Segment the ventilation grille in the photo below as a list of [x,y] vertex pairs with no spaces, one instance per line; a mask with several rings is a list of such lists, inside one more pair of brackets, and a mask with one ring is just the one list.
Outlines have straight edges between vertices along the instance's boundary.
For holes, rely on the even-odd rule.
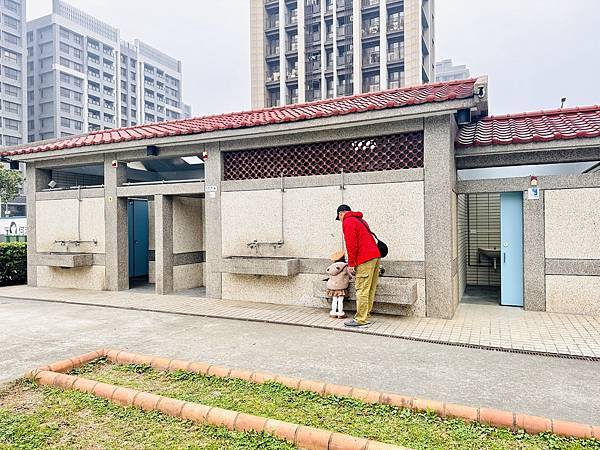
[[224,153],[224,180],[235,180],[262,179],[280,177],[282,173],[289,177],[337,174],[342,172],[350,173],[384,171],[418,168],[423,168],[423,132],[409,133],[368,138],[293,145],[262,149],[228,152]]

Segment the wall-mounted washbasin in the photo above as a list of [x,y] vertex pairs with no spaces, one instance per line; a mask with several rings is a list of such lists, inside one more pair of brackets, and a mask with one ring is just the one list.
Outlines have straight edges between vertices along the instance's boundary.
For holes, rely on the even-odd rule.
[[498,265],[498,262],[500,258],[500,250],[496,248],[478,248],[478,259],[481,263],[481,256],[483,256],[487,258],[492,260],[492,266],[494,270],[496,270]]
[[231,256],[223,259],[221,263],[221,271],[225,273],[253,275],[287,276],[294,276],[298,274],[300,270],[300,259],[285,257],[271,257],[249,256]]
[[57,252],[52,252],[48,253],[38,253],[36,256],[36,265],[54,267],[70,268],[92,266],[93,264],[93,254],[89,253],[79,253]]

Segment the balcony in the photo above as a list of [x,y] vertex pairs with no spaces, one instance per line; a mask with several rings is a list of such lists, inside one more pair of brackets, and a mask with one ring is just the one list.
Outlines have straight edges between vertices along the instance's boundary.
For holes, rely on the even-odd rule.
[[114,105],[106,104],[105,102],[104,107],[106,109],[115,110],[115,109]]
[[349,66],[353,63],[353,58],[351,54],[347,54],[349,55],[341,55],[337,57],[337,64],[338,68]]
[[337,3],[337,9],[338,11],[342,11],[346,9],[348,9],[352,7],[352,0],[338,0]]
[[337,28],[337,38],[340,39],[352,39],[352,25],[345,25]]
[[298,50],[298,44],[295,42],[289,45],[286,52],[289,53],[296,53]]
[[88,104],[93,105],[100,106],[100,102],[92,99],[90,97],[88,100]]
[[320,72],[321,68],[321,64],[320,61],[314,61],[316,62],[309,63],[307,67],[309,73],[311,73]]
[[295,69],[292,69],[286,73],[286,78],[287,80],[296,79],[298,76],[298,70],[294,68]]
[[279,27],[280,23],[278,18],[275,20],[267,20],[265,26],[265,31],[267,32],[272,31],[276,31]]
[[400,62],[404,60],[404,51],[397,50],[395,51],[388,52],[387,59],[388,63],[391,63]]
[[368,53],[363,56],[363,61],[362,61],[364,66],[378,65],[380,62],[380,53],[378,52],[371,52],[373,53]]
[[267,74],[267,79],[265,80],[269,83],[275,82],[279,82],[280,78],[280,72],[272,72],[274,73]]
[[266,52],[266,56],[267,58],[272,57],[278,57],[279,55],[280,50],[278,46],[276,47],[268,47]]
[[352,95],[354,91],[353,84],[345,85],[347,84],[339,84],[337,88],[337,92],[338,96],[351,95]]
[[362,8],[366,8],[377,7],[379,6],[379,0],[362,0],[361,4]]
[[364,87],[363,92],[376,92],[380,90],[380,87],[378,82],[374,82],[372,83],[367,83],[362,87]]
[[404,31],[404,21],[402,20],[394,20],[388,22],[387,29],[388,33],[393,33],[400,32]]
[[296,14],[290,15],[288,17],[286,22],[286,26],[293,26],[297,25],[298,19],[297,12]]
[[319,90],[313,90],[315,91],[310,90],[307,92],[306,99],[308,101],[312,101],[321,100],[321,91]]
[[373,25],[363,26],[362,33],[362,37],[365,37],[378,36],[380,32],[380,27],[377,23],[377,25]]

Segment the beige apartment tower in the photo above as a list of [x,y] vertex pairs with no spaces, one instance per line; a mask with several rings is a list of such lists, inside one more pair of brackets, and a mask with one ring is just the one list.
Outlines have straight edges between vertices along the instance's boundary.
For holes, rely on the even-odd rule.
[[435,80],[434,0],[251,0],[251,53],[252,107],[259,108],[298,103],[427,83]]

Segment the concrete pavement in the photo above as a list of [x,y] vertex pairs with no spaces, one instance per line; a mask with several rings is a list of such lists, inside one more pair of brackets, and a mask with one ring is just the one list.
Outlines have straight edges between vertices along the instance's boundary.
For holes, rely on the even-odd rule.
[[261,370],[333,383],[346,384],[407,395],[474,406],[490,407],[567,420],[596,424],[600,424],[600,385],[597,381],[600,363],[596,362],[490,351],[410,341],[385,337],[312,328],[141,311],[132,311],[83,305],[64,304],[0,298],[0,380],[5,381],[21,376],[28,369],[105,346],[175,358],[204,361],[253,370]]
[[[518,308],[462,303],[452,320],[443,319],[378,315],[371,326],[351,331],[366,334],[455,345],[507,350],[518,352],[573,356],[600,361],[600,317],[528,311]],[[224,318],[292,325],[348,331],[341,320],[330,319],[325,309],[278,304],[205,298],[202,293],[195,290],[171,295],[157,295],[152,291],[135,289],[115,292],[23,286],[0,287],[0,297],[31,299],[63,303],[102,306],[132,310],[163,312],[201,317]]]

